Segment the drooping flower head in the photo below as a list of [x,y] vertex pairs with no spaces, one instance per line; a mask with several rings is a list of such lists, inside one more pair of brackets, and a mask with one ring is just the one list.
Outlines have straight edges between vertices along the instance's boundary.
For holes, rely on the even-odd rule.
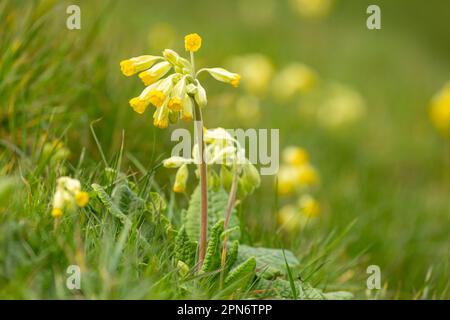
[[[249,160],[245,158],[245,152],[237,140],[233,138],[229,132],[222,128],[216,128],[214,129],[204,129],[204,137],[206,146],[205,151],[205,161],[210,167],[208,171],[208,177],[213,188],[222,187],[227,191],[230,187],[233,176],[232,171],[237,170],[239,178],[238,193],[243,197],[253,192],[260,184],[261,179],[258,171],[255,167]],[[173,156],[163,161],[163,166],[167,168],[178,168],[173,189],[176,192],[185,192],[185,188],[188,177],[188,172],[187,165],[192,164],[199,164],[198,144],[195,144],[192,149],[192,158],[186,158],[178,156]],[[220,166],[220,173],[214,171],[213,166]]]
[[129,76],[139,73],[139,77],[146,87],[139,96],[130,99],[129,103],[133,110],[140,114],[144,113],[150,104],[156,108],[153,115],[153,123],[156,127],[163,128],[168,127],[169,123],[176,123],[179,118],[186,121],[193,120],[194,103],[201,107],[207,106],[207,98],[206,91],[198,79],[197,76],[203,72],[209,73],[214,79],[231,85],[237,87],[240,81],[240,75],[228,71],[222,68],[204,68],[196,72],[194,65],[194,58],[193,54],[201,48],[202,39],[196,32],[185,36],[185,48],[190,54],[190,61],[182,57],[176,52],[170,49],[166,49],[162,52],[162,56],[144,55],[128,59],[120,62],[121,71],[125,76]]

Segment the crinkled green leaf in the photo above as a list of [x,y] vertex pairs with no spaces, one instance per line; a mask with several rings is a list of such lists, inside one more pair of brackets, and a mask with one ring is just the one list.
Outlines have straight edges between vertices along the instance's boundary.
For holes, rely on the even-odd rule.
[[275,249],[260,247],[253,247],[245,245],[239,245],[239,253],[237,261],[239,263],[247,259],[252,256],[256,258],[257,265],[256,266],[256,271],[258,275],[268,279],[278,276],[286,276],[286,263],[288,264],[291,269],[299,266],[299,262],[292,252],[288,250],[285,250],[286,262],[284,257],[281,249]]
[[[186,231],[190,239],[194,241],[198,240],[200,236],[201,201],[201,196],[200,187],[197,187],[191,197],[189,207],[184,218]],[[223,219],[225,214],[228,198],[228,193],[222,189],[220,189],[216,192],[210,189],[208,192],[208,239],[211,235],[212,227],[221,219]],[[233,209],[228,227],[233,228],[239,225],[238,220]],[[230,232],[229,237],[230,240],[238,239],[240,237],[240,233],[238,229],[234,230],[236,231]]]

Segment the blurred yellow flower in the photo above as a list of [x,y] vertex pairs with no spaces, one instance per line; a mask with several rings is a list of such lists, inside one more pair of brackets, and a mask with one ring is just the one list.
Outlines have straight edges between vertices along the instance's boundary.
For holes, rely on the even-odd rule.
[[296,169],[295,176],[298,180],[297,180],[299,185],[302,186],[312,186],[318,184],[319,180],[319,177],[317,172],[314,167],[308,164],[307,164],[299,166],[294,168]]
[[242,84],[244,89],[249,93],[260,96],[265,94],[272,78],[274,72],[273,67],[269,59],[265,56],[261,54],[246,54],[248,55],[239,56],[231,58],[228,63],[231,67],[239,72],[243,76]]
[[431,121],[435,127],[440,132],[444,135],[450,135],[450,82],[448,82],[433,98],[431,102],[430,111],[430,117]]
[[299,165],[301,166],[282,165],[280,168],[278,174],[278,193],[281,195],[289,195],[293,193],[298,189],[302,189],[310,187],[317,185],[319,181],[319,177],[317,171],[309,164]]
[[366,110],[366,105],[364,99],[359,92],[348,86],[338,83],[333,83],[326,90],[324,100],[318,105],[317,112],[317,118],[319,125],[320,125],[328,129],[339,129],[357,123],[365,116]]
[[59,208],[53,208],[51,212],[52,217],[55,218],[59,218],[61,217],[63,213],[61,209]]
[[202,42],[202,38],[196,33],[192,33],[185,36],[185,47],[186,51],[195,52],[199,50],[201,46]]
[[300,15],[304,17],[311,18],[320,18],[328,15],[332,8],[333,0],[290,0],[290,4],[293,10],[294,10]]
[[293,232],[299,230],[302,224],[302,221],[300,213],[297,207],[289,204],[284,206],[278,211],[277,216],[277,221],[281,228],[289,232]]
[[298,203],[301,211],[305,216],[309,218],[313,218],[319,215],[321,210],[320,205],[316,199],[309,195],[305,195],[301,196]]
[[81,191],[82,192],[78,192],[75,196],[75,201],[78,207],[84,207],[88,204],[89,200],[89,195],[87,192]]
[[289,146],[284,149],[282,153],[282,159],[286,164],[293,165],[297,165],[295,166],[307,164],[309,160],[309,156],[306,150],[302,148],[294,146]]
[[236,104],[234,115],[244,124],[248,126],[252,126],[256,125],[259,121],[261,117],[261,110],[260,103],[259,99],[253,96],[245,95],[240,97],[236,101],[235,106]]
[[71,210],[75,208],[75,206],[82,207],[86,206],[89,201],[89,196],[87,192],[81,191],[81,185],[79,180],[68,177],[61,177],[57,179],[56,191],[53,198],[51,215],[55,218],[58,218],[62,216],[63,210],[67,209]]
[[315,72],[309,67],[303,64],[299,63],[292,63],[280,71],[275,77],[273,81],[273,87],[272,85],[273,93],[275,98],[281,101],[285,101],[293,97],[295,94],[308,92],[314,87],[317,81],[317,76]]

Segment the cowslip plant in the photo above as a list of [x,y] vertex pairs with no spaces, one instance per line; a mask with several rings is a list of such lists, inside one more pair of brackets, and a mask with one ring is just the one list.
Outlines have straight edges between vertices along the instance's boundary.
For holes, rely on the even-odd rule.
[[[224,216],[224,230],[228,230],[233,207],[235,204],[237,194],[243,197],[253,192],[260,184],[260,176],[257,170],[251,162],[245,158],[245,151],[237,140],[232,137],[224,128],[218,128],[214,129],[204,129],[205,147],[205,160],[207,165],[211,166],[208,171],[208,179],[214,191],[221,187],[229,193]],[[167,168],[178,168],[173,188],[174,192],[185,192],[186,184],[188,177],[187,164],[198,163],[198,144],[193,145],[193,158],[186,158],[175,156],[169,158],[163,161],[163,165]],[[225,233],[223,241],[220,265],[223,269],[226,261],[228,234]],[[219,174],[211,167],[220,166]],[[224,279],[224,275],[222,272],[221,282],[223,283]]]
[[[139,96],[132,98],[129,102],[135,112],[143,114],[151,103],[155,108],[153,115],[153,124],[160,128],[167,128],[169,123],[176,123],[179,118],[186,120],[195,120],[195,130],[198,147],[199,170],[201,193],[201,229],[199,243],[199,251],[198,266],[202,267],[206,252],[208,208],[207,192],[208,188],[207,177],[207,168],[204,156],[205,144],[203,134],[203,123],[202,110],[207,104],[207,96],[206,91],[198,79],[199,75],[205,72],[209,74],[215,79],[221,82],[228,83],[235,87],[239,85],[240,75],[228,71],[222,68],[204,68],[196,70],[194,53],[201,49],[202,39],[198,34],[194,33],[185,36],[185,48],[189,55],[189,60],[182,57],[172,49],[164,49],[162,56],[144,55],[125,60],[120,63],[121,70],[125,76],[131,76],[137,73],[146,87]],[[183,178],[182,171],[178,180]]]

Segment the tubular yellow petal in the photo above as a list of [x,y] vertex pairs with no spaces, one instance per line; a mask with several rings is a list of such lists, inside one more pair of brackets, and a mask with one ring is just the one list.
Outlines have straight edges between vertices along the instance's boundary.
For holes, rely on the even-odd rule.
[[158,56],[145,55],[137,57],[121,61],[120,64],[121,69],[122,73],[126,76],[131,76],[138,72],[142,71],[149,68],[157,61],[161,59],[162,58]]
[[151,103],[156,107],[158,108],[162,106],[166,98],[165,94],[162,91],[158,90],[153,90],[150,92],[149,99],[150,103]]
[[181,100],[177,98],[172,98],[169,100],[168,107],[168,108],[174,111],[181,111],[182,109],[183,104]]
[[139,97],[134,97],[136,98],[132,98],[129,102],[130,106],[134,109],[134,111],[140,114],[144,113],[146,109],[150,102]]

